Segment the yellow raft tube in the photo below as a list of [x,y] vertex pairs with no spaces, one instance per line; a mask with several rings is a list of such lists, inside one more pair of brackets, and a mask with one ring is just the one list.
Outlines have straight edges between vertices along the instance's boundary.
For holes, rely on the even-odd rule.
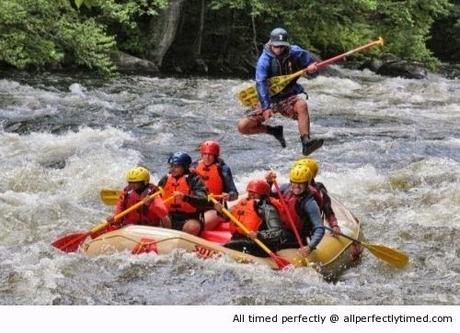
[[[149,253],[160,255],[168,254],[177,249],[182,249],[188,252],[194,252],[200,257],[205,258],[226,255],[239,262],[267,265],[274,269],[279,268],[271,257],[264,258],[258,257],[223,247],[211,241],[176,230],[138,225],[132,225],[103,234],[84,245],[84,251],[89,257],[121,251],[129,251],[134,254]],[[292,263],[294,267],[307,266],[312,266],[326,277],[331,278],[337,276],[344,270],[357,262],[357,255],[360,249],[350,240],[340,236],[332,236],[327,230],[325,235],[315,250],[306,259],[299,256],[296,249],[286,249],[280,250],[276,254]],[[352,238],[362,240],[359,221],[342,204],[332,197],[332,206],[342,233]]]

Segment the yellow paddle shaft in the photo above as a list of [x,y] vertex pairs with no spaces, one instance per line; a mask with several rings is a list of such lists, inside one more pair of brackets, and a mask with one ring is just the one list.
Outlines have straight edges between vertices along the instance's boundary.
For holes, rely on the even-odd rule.
[[[159,195],[164,193],[164,191],[160,186],[160,189],[154,193],[146,197],[142,200],[132,206],[121,212],[113,217],[114,221],[116,221],[142,206],[146,201],[151,200],[158,196]],[[91,233],[95,233],[100,231],[107,227],[110,223],[106,221],[105,222],[100,224],[96,226],[90,230]]]

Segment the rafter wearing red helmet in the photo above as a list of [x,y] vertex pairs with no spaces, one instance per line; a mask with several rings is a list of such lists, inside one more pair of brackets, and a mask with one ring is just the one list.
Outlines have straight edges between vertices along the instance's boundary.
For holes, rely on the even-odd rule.
[[283,226],[276,208],[271,202],[270,197],[270,187],[265,180],[251,180],[247,185],[246,189],[248,193],[247,198],[241,200],[231,209],[231,213],[249,230],[248,234],[231,224],[232,240],[223,246],[240,251],[244,251],[253,255],[263,257],[268,255],[252,240],[256,238],[263,242],[268,247],[275,252],[280,248],[285,241],[286,237],[286,231]]
[[[209,193],[218,196],[224,201],[232,201],[238,199],[238,192],[235,185],[230,167],[220,158],[220,146],[218,142],[211,140],[203,142],[200,147],[201,159],[197,162],[193,164],[191,169],[199,175],[203,181]],[[224,220],[211,206],[204,214],[204,230],[213,230]]]

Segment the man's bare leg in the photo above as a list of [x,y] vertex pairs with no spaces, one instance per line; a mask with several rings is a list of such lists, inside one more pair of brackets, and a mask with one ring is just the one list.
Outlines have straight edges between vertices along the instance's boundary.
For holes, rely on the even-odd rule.
[[266,133],[274,136],[280,143],[283,148],[285,148],[286,144],[283,133],[283,126],[271,126],[263,124],[259,121],[250,117],[245,117],[240,119],[238,123],[238,129],[241,134],[250,135],[255,134]]

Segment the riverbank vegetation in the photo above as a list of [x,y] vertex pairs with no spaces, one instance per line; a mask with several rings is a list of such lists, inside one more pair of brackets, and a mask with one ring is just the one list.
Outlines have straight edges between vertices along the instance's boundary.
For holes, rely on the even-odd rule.
[[268,0],[1,0],[0,5],[0,63],[6,66],[28,70],[32,69],[82,67],[94,70],[105,76],[112,76],[118,70],[113,60],[115,55],[120,53],[148,60],[161,72],[204,73],[215,75],[229,74],[238,75],[251,75],[255,61],[271,30],[277,26],[283,26],[290,32],[290,40],[325,58],[336,54],[383,36],[386,42],[385,46],[360,57],[366,57],[383,52],[392,53],[407,60],[421,62],[434,68],[440,59],[458,63],[460,56],[460,1],[438,0],[409,0],[405,1],[385,0],[345,0],[340,2],[324,0],[308,1],[292,0],[288,1]]

